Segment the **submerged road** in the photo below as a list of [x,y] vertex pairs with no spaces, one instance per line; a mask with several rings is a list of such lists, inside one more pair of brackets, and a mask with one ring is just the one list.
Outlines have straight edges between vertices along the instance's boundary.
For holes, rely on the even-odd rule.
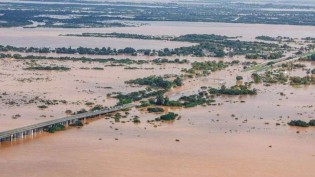
[[[262,72],[266,70],[271,68],[273,66],[281,66],[283,64],[298,61],[299,59],[304,57],[304,58],[313,54],[315,54],[315,52],[313,51],[310,52],[305,54],[297,55],[293,55],[289,57],[288,56],[281,58],[273,60],[269,60],[265,62],[261,63],[249,68],[242,70],[244,71],[256,72]],[[268,64],[271,62],[272,62],[272,66]]]

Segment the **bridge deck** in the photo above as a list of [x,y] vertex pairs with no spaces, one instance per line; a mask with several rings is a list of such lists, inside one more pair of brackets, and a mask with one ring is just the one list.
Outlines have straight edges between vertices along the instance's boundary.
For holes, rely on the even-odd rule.
[[11,135],[20,133],[33,130],[40,128],[49,127],[47,126],[58,124],[65,122],[70,121],[81,119],[98,116],[101,115],[125,109],[131,108],[137,106],[133,104],[127,104],[129,105],[117,106],[115,107],[110,109],[106,109],[98,111],[84,113],[71,116],[53,120],[51,120],[35,124],[19,128],[6,131],[0,132],[0,140],[6,138],[10,137]]

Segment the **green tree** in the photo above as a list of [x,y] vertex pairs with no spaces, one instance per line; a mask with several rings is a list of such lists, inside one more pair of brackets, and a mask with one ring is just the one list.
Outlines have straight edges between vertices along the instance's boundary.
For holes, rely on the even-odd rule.
[[156,96],[156,105],[164,105],[165,101],[165,99],[163,95],[164,94],[160,94]]
[[177,77],[174,81],[175,85],[178,86],[182,86],[183,84],[182,79],[179,77]]
[[243,77],[241,76],[236,76],[236,80],[238,81],[243,80]]

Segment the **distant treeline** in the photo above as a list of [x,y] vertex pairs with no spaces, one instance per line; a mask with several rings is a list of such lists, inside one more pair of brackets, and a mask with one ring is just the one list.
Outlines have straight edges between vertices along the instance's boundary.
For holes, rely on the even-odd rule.
[[211,42],[220,40],[233,39],[237,39],[237,37],[231,37],[218,35],[212,34],[192,34],[182,35],[178,37],[165,35],[160,36],[148,35],[135,34],[125,33],[84,33],[80,34],[71,34],[59,35],[62,36],[66,36],[85,37],[91,37],[110,38],[126,38],[133,39],[152,40],[167,40],[174,41],[193,42],[197,43],[206,42]]
[[[160,50],[142,49],[137,50],[131,47],[127,47],[123,49],[117,49],[108,47],[96,48],[79,47],[77,48],[66,47],[56,48],[48,48],[24,47],[4,46],[0,45],[0,52],[7,52],[12,51],[16,52],[33,53],[55,53],[62,54],[103,55],[121,55],[121,54],[134,56],[138,55],[157,56],[190,56],[203,57],[208,56],[219,57],[239,55],[258,56],[256,57],[247,57],[250,58],[255,58],[276,59],[282,57],[282,53],[290,49],[290,46],[286,45],[287,44],[282,45],[270,43],[242,41],[229,38],[231,37],[217,35],[197,34],[188,34],[171,39],[177,41],[183,41],[187,42],[200,43],[192,46],[175,48],[176,49],[165,48]],[[261,54],[265,55],[267,57],[261,57]]]
[[[204,1],[204,3],[192,3],[188,4],[179,2],[173,3],[162,3],[116,2],[101,2],[85,1],[74,1],[78,3],[71,1],[63,1],[67,3],[45,3],[11,2],[1,2],[1,6],[0,27],[12,27],[32,25],[32,21],[37,22],[39,27],[79,28],[116,27],[128,26],[141,21],[176,21],[199,22],[243,23],[252,24],[266,24],[315,25],[315,12],[306,10],[307,6],[302,3],[297,3],[293,5],[278,3],[249,3],[222,1],[215,1],[215,3]],[[267,9],[280,9],[276,11]]]
[[294,42],[294,39],[293,38],[280,36],[274,37],[266,36],[262,35],[264,36],[257,36],[256,39],[266,41],[282,42]]
[[176,59],[172,60],[163,58],[159,58],[151,60],[134,60],[126,58],[125,59],[105,58],[100,59],[100,58],[77,57],[53,57],[41,56],[37,56],[31,55],[23,56],[19,54],[8,54],[0,53],[0,58],[5,58],[24,59],[32,59],[30,60],[36,59],[41,60],[39,59],[58,60],[76,61],[87,62],[94,62],[105,63],[110,62],[116,64],[128,64],[126,65],[135,64],[143,64],[147,63],[160,64],[168,63],[181,64],[188,63],[190,62],[186,59]]
[[167,36],[162,36],[144,35],[135,34],[123,33],[84,33],[80,34],[71,34],[59,35],[62,36],[67,36],[84,37],[92,37],[109,38],[125,38],[134,39],[151,40],[171,40],[175,37]]

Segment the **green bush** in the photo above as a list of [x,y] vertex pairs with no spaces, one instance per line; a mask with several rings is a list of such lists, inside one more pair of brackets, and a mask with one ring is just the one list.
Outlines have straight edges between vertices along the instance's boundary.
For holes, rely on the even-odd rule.
[[160,119],[166,121],[174,120],[174,119],[179,115],[172,112],[168,112],[170,113],[160,116]]
[[289,122],[288,125],[292,126],[305,127],[309,127],[309,124],[307,122],[300,120],[293,120]]
[[51,133],[55,133],[56,131],[60,131],[65,130],[65,126],[64,126],[60,124],[55,124],[57,125],[54,125],[51,127],[47,129],[47,132]]
[[96,105],[90,110],[93,111],[98,111],[103,109],[105,108],[101,105]]
[[153,108],[147,108],[147,111],[151,113],[152,112],[164,112],[164,109],[163,108],[155,107]]
[[243,77],[241,76],[237,76],[236,79],[238,81],[243,80]]
[[82,109],[76,112],[76,114],[80,114],[88,112],[86,109],[82,108]]
[[140,123],[141,123],[141,122],[138,117],[137,117],[133,119],[133,123],[137,124]]
[[314,119],[310,121],[309,124],[311,126],[315,126],[315,119]]
[[183,104],[178,101],[170,100],[167,105],[167,106],[176,107],[181,107],[182,105]]
[[43,109],[47,108],[49,107],[45,105],[41,105],[39,106],[38,107],[38,108]]
[[253,73],[252,76],[251,76],[255,83],[260,83],[261,81],[261,76],[259,74],[255,73]]

